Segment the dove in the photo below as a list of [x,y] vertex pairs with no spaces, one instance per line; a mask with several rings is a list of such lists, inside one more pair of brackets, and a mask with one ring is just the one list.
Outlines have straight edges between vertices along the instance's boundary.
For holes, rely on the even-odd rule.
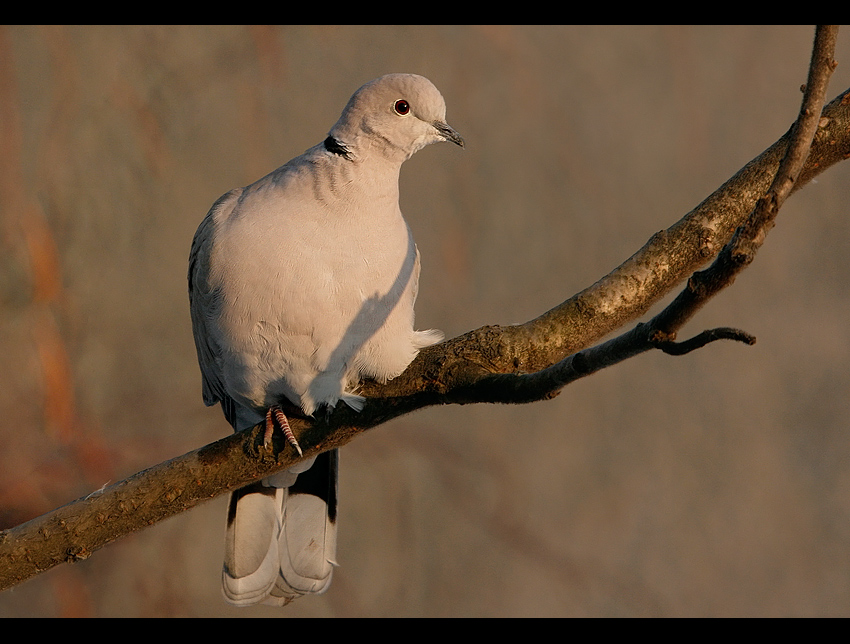
[[[421,257],[399,207],[399,174],[402,163],[428,144],[447,140],[464,148],[463,138],[447,124],[443,96],[429,80],[416,74],[390,74],[368,82],[354,93],[325,140],[249,186],[232,190],[217,200],[200,224],[192,242],[188,273],[191,320],[202,379],[203,402],[208,406],[218,404],[235,432],[264,423],[267,443],[277,426],[300,456],[300,447],[289,429],[287,416],[311,417],[320,412],[329,413],[340,402],[360,412],[365,399],[357,393],[358,382],[366,378],[384,382],[399,375],[422,349],[444,339],[440,331],[413,329]],[[327,591],[336,564],[338,453],[334,449],[296,463],[291,468],[231,493],[226,526],[222,588],[225,599],[234,605],[285,605],[299,596]]]

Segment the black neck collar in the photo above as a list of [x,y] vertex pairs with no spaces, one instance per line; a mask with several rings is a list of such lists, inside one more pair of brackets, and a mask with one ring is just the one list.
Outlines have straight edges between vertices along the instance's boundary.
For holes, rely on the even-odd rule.
[[323,144],[326,150],[333,154],[338,155],[350,160],[352,158],[348,149],[340,142],[331,136],[329,136],[324,140]]

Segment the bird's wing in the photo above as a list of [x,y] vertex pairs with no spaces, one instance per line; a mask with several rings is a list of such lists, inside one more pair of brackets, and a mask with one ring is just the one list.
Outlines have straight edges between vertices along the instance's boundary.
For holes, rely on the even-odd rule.
[[220,401],[228,421],[232,421],[234,403],[226,391],[220,362],[221,348],[215,340],[210,328],[210,324],[221,305],[221,294],[210,282],[210,260],[214,240],[216,221],[219,215],[225,215],[232,211],[243,189],[236,189],[227,193],[217,200],[199,226],[194,237],[190,252],[188,278],[190,309],[194,337],[202,379],[202,391],[205,404],[210,406]]

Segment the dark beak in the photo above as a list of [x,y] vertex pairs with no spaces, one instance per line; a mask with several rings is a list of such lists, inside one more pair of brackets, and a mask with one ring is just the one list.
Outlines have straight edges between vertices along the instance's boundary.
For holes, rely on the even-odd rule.
[[445,140],[453,142],[463,148],[465,145],[463,138],[452,128],[444,122],[437,121],[433,123],[433,125]]

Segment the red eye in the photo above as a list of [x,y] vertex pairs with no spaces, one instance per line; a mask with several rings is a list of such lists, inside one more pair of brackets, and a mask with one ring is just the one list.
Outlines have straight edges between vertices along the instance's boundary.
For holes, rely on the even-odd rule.
[[394,104],[394,109],[396,113],[402,116],[408,114],[410,110],[410,106],[408,102],[403,99],[398,99]]

